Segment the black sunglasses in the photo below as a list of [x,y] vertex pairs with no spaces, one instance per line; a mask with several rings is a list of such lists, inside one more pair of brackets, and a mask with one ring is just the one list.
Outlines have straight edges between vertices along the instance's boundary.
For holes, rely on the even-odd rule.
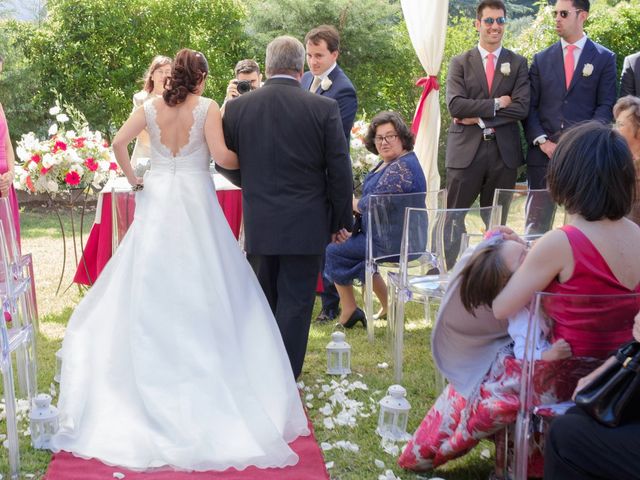
[[575,12],[578,13],[584,10],[581,9],[577,9],[573,10],[565,10],[555,11],[555,10],[551,12],[554,19],[556,18],[559,13],[560,17],[564,19],[568,17],[570,12],[571,13]]
[[507,21],[506,17],[503,16],[495,18],[489,17],[482,19],[482,22],[489,26],[494,24],[494,22],[498,24],[499,25],[504,25]]

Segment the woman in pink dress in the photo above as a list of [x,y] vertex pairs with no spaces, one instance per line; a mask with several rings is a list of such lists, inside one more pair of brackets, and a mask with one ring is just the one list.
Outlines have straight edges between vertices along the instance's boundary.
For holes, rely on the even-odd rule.
[[[0,106],[0,196],[3,198],[9,198],[18,244],[20,247],[20,232],[19,211],[16,193],[13,186],[14,172],[14,153],[10,138],[8,126],[1,103]],[[2,70],[3,62],[0,56],[0,73]]]

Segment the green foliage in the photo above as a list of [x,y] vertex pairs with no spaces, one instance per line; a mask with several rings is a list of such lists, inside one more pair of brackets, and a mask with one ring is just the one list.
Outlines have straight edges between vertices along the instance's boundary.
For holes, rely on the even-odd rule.
[[85,114],[91,126],[108,134],[124,122],[132,108],[131,96],[141,88],[141,78],[152,57],[158,54],[173,56],[180,48],[187,47],[202,51],[210,61],[210,79],[206,94],[221,98],[231,73],[231,67],[244,52],[242,21],[245,12],[235,0],[82,0],[51,0],[48,5],[50,15],[40,29],[21,35],[26,55],[39,77],[40,85],[34,99],[35,108],[45,109],[52,104],[56,89],[67,103],[72,104]]
[[302,40],[308,31],[321,24],[332,24],[339,30],[341,37],[341,54],[338,61],[354,84],[358,93],[359,109],[370,117],[382,110],[397,110],[408,120],[412,118],[420,91],[414,85],[416,79],[424,74],[409,39],[398,2],[385,0],[312,0],[303,2],[298,0],[250,0],[248,4],[247,31],[251,39],[252,52],[255,58],[263,59],[267,42],[280,35],[288,34]]

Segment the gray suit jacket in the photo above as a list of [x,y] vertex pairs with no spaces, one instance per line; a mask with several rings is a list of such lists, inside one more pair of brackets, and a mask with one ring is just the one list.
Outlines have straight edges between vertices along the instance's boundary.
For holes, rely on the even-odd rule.
[[[481,117],[487,127],[495,128],[496,140],[502,159],[507,166],[515,168],[524,162],[520,138],[519,121],[526,118],[529,108],[530,90],[527,63],[525,58],[503,47],[497,62],[492,88],[489,92],[481,56],[478,47],[474,48],[452,59],[448,71],[446,96],[447,104],[452,120],[448,133],[446,152],[446,166],[453,168],[464,168],[470,165],[482,141],[482,129],[477,125],[467,126],[453,123],[453,118]],[[506,108],[494,113],[494,99],[508,94],[512,99],[512,103]],[[501,65],[509,63],[510,75],[504,75],[501,71]]]
[[640,52],[628,56],[624,59],[623,70],[621,78],[620,93],[620,97],[628,95],[640,96]]

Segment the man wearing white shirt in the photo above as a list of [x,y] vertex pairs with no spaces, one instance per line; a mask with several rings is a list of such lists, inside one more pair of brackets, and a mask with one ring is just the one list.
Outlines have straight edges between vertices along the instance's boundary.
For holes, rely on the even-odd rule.
[[448,131],[446,151],[447,185],[448,192],[447,205],[451,208],[469,208],[479,195],[481,206],[491,206],[495,188],[514,188],[518,167],[524,161],[519,134],[519,121],[525,118],[529,108],[529,88],[526,59],[501,45],[507,19],[505,4],[500,0],[484,0],[478,5],[475,25],[479,35],[479,45],[453,58],[449,67],[446,91],[447,106],[452,118],[452,122]]
[[577,123],[589,120],[597,120],[606,124],[612,121],[612,109],[616,99],[616,69],[615,56],[611,51],[589,39],[584,32],[584,23],[589,16],[590,0],[557,0],[552,13],[560,40],[548,48],[538,53],[534,57],[529,74],[531,86],[531,103],[529,115],[525,123],[525,132],[529,147],[526,163],[529,188],[545,188],[547,165],[564,130]]

